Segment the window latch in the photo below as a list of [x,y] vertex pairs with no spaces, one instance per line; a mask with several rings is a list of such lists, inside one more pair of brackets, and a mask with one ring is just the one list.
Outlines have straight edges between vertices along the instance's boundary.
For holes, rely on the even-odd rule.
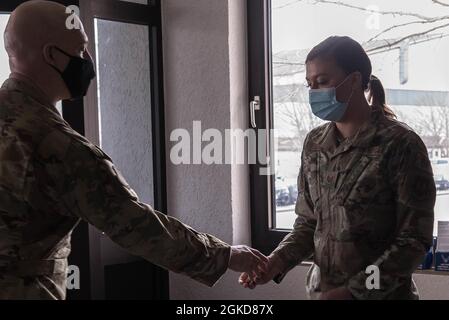
[[257,126],[255,118],[255,112],[259,110],[260,110],[260,96],[255,96],[253,101],[250,102],[250,119],[252,128],[257,128]]

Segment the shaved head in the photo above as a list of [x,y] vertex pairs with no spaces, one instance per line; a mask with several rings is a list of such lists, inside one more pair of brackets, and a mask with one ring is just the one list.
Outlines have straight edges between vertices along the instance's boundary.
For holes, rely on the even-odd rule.
[[86,55],[90,57],[87,51],[88,40],[81,22],[77,16],[75,25],[80,25],[78,29],[69,29],[66,24],[68,20],[74,20],[70,13],[66,13],[66,6],[50,1],[34,0],[23,3],[13,11],[9,19],[4,35],[5,48],[9,57],[11,72],[31,78],[44,92],[57,92],[55,98],[62,99],[67,98],[68,92],[60,76],[53,68],[63,71],[68,63],[69,58],[56,51],[55,47],[63,50],[71,55],[82,57]]

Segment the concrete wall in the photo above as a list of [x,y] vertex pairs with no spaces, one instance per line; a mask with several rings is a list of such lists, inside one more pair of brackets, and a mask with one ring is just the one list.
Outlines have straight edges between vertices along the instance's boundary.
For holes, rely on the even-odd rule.
[[[246,34],[246,9],[244,0],[162,0],[163,11],[164,62],[167,138],[175,128],[185,128],[191,132],[193,120],[201,120],[203,129],[216,128],[222,131],[227,128],[246,128],[248,121],[247,115]],[[248,181],[249,176],[248,169],[241,166],[219,165],[185,165],[175,166],[167,159],[168,213],[200,230],[211,233],[228,242],[239,244],[250,242],[249,221],[250,215]],[[214,288],[208,288],[182,276],[170,274],[170,294],[172,299],[305,299],[304,283],[307,267],[300,266],[290,272],[281,285],[269,284],[251,291],[242,289],[237,282],[238,274],[228,271]],[[416,279],[423,299],[449,298],[449,276],[439,276],[417,275]],[[168,143],[167,150],[168,155],[173,143]]]

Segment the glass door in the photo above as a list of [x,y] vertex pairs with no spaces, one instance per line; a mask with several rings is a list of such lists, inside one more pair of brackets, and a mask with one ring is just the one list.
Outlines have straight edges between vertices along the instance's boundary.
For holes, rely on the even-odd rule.
[[[165,191],[163,119],[161,72],[160,12],[159,1],[133,1],[99,0],[97,1],[80,1],[81,17],[90,41],[89,49],[96,62],[97,77],[85,100],[85,115],[86,137],[101,147],[112,159],[129,184],[139,196],[139,200],[165,213]],[[91,226],[89,231],[91,247],[93,296],[106,299],[129,298],[141,299],[168,298],[168,273],[138,257],[132,256]]]

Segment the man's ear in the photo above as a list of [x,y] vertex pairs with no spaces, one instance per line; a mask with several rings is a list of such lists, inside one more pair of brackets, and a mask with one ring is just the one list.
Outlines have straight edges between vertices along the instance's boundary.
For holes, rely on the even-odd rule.
[[55,54],[54,45],[52,44],[45,44],[43,47],[43,57],[45,62],[50,65],[57,68],[58,69],[60,69],[59,66],[61,63],[60,61],[58,64],[58,60],[55,58]]
[[45,44],[43,47],[43,55],[44,61],[50,64],[54,65],[55,63],[55,62],[52,50],[52,46],[49,44]]

